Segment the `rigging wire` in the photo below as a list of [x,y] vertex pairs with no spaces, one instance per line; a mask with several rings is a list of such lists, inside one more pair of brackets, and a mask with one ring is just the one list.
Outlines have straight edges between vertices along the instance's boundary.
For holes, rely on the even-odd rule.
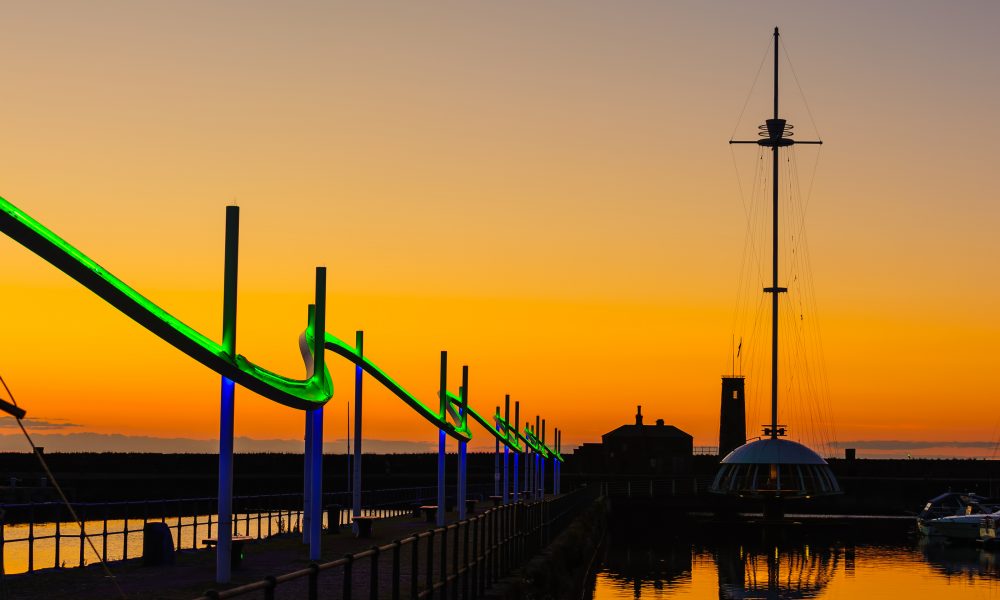
[[[20,417],[14,416],[20,429],[28,442],[33,452],[38,459],[47,476],[74,520],[80,528],[81,535],[85,538],[107,577],[111,580],[119,595],[124,600],[128,599],[118,582],[116,578],[99,552],[90,536],[86,532],[84,523],[80,518],[65,494],[61,486],[50,469],[43,455],[38,450]],[[15,396],[0,373],[0,381],[10,401],[14,406],[18,406]],[[0,565],[0,575],[4,567]]]
[[768,45],[762,57],[753,81],[746,97],[735,126],[729,140],[733,140],[738,129],[757,83],[760,74],[773,44],[773,39]]
[[785,58],[804,104],[807,113],[815,131],[818,139],[822,140],[821,134],[814,118],[806,97],[800,83],[791,60],[784,37],[783,36],[780,42],[780,47],[784,54]]

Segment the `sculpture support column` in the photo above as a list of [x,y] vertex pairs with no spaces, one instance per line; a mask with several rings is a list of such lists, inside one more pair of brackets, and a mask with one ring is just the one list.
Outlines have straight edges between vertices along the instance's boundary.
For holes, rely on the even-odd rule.
[[[224,376],[221,381],[220,410],[218,498],[217,511],[218,517],[216,559],[216,583],[229,583],[231,576],[232,505],[234,424],[235,414],[235,383]],[[239,206],[227,206],[226,211],[225,252],[224,259],[223,334],[222,350],[231,357],[236,357],[236,332],[239,226]]]

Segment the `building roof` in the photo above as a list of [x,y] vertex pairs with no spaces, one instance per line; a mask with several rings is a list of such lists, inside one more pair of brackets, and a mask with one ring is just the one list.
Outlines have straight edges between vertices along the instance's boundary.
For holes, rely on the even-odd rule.
[[623,425],[603,435],[602,440],[606,441],[610,438],[623,438],[621,437],[634,438],[642,437],[651,438],[684,438],[693,439],[692,436],[672,425],[639,425],[632,424],[628,425]]

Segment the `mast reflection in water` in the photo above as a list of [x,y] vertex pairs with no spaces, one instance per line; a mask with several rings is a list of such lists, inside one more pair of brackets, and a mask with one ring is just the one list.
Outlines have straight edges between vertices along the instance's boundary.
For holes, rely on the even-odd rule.
[[687,524],[655,528],[611,528],[603,560],[590,587],[593,600],[617,600],[646,598],[737,599],[836,599],[879,598],[896,599],[945,598],[954,599],[1000,597],[1000,563],[994,553],[971,546],[955,546],[918,540],[910,521],[898,521],[890,525],[861,522],[846,526],[813,526],[807,523],[794,530],[775,533],[751,528],[721,533],[713,528],[691,527]]

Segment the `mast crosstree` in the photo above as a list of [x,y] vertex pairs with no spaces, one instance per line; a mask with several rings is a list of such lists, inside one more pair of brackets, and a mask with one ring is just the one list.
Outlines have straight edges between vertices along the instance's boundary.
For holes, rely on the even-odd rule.
[[762,290],[772,295],[771,394],[771,424],[764,427],[764,435],[774,439],[785,434],[785,426],[778,424],[777,406],[778,402],[778,331],[779,319],[778,314],[779,294],[787,291],[787,287],[779,287],[778,282],[779,223],[778,219],[779,209],[778,199],[779,191],[779,148],[800,144],[822,144],[822,140],[796,140],[792,138],[794,127],[779,117],[779,46],[780,40],[779,27],[774,27],[773,101],[773,117],[758,127],[760,139],[754,140],[730,140],[729,144],[755,144],[772,149],[772,285]]

